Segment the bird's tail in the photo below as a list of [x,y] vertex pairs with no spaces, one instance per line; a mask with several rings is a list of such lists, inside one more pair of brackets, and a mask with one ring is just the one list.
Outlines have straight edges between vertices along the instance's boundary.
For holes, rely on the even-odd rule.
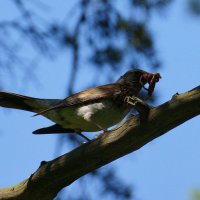
[[44,109],[46,109],[50,107],[55,105],[61,101],[57,99],[42,99],[30,97],[12,93],[1,91],[0,92],[0,106],[4,107],[17,109],[29,111],[37,113]]

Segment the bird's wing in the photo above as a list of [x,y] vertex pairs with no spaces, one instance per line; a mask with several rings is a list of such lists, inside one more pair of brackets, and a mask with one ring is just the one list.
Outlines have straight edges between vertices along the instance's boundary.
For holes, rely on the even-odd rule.
[[109,98],[111,98],[121,93],[121,89],[119,84],[109,84],[107,85],[100,86],[93,88],[80,92],[68,97],[69,98],[64,99],[64,105],[67,106],[71,106],[76,105],[80,103],[84,103],[91,102],[98,99]]
[[43,110],[34,116],[40,115],[52,110],[61,108],[66,107],[74,106],[82,103],[86,103],[92,102],[98,99],[105,99],[114,98],[121,93],[121,88],[120,84],[108,84],[106,85],[100,86],[83,91],[70,96],[65,99],[60,103],[56,105]]

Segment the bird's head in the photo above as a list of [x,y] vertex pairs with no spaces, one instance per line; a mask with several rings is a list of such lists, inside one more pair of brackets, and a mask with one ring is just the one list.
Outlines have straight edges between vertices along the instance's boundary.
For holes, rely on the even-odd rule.
[[[149,73],[143,70],[137,69],[133,70],[130,70],[120,77],[117,81],[117,83],[122,84],[128,84],[134,86],[142,87],[146,90],[148,91],[148,96],[150,97],[152,94],[154,90],[156,82],[158,82],[161,77],[159,73]],[[149,87],[147,88],[146,89],[144,85],[147,83],[149,84]]]
[[135,83],[139,83],[141,78],[144,74],[149,74],[149,73],[143,70],[137,69],[133,70],[130,70],[128,71],[117,80],[117,83],[123,84],[126,83],[134,84]]

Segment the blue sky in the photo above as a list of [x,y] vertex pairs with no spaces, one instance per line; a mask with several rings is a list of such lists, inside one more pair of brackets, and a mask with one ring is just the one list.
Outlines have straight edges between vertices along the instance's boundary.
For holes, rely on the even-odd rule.
[[[136,200],[167,200],[171,199],[180,200],[189,200],[193,190],[200,189],[200,150],[199,143],[200,139],[199,128],[200,117],[196,117],[191,120],[178,127],[159,138],[146,145],[137,151],[117,160],[109,165],[116,167],[119,176],[134,186]],[[200,61],[199,51],[200,49],[200,42],[199,38],[200,32],[200,18],[194,18],[187,13],[185,1],[178,0],[173,2],[167,11],[161,14],[154,14],[150,25],[153,31],[158,54],[163,63],[163,67],[159,71],[163,77],[156,88],[159,92],[158,101],[158,105],[170,99],[173,94],[184,92],[199,85]],[[0,169],[0,187],[9,186],[17,183],[30,176],[38,167],[42,160],[50,160],[55,158],[55,150],[57,139],[56,135],[36,136],[31,134],[32,131],[41,127],[48,126],[51,122],[41,117],[32,118],[32,113],[21,111],[12,111],[5,109],[0,109],[0,117],[1,121],[0,134],[0,154],[2,159]],[[62,53],[54,62],[45,60],[41,60],[41,66],[36,73],[41,84],[36,86],[30,85],[28,87],[16,87],[17,83],[9,82],[5,85],[5,90],[9,91],[38,97],[51,98],[64,98],[63,94],[66,88],[66,74],[69,69],[65,67],[70,65],[70,60],[66,58],[66,54]],[[61,154],[69,151],[71,147],[66,144],[62,149]],[[4,2],[1,6],[5,6],[4,13],[0,14],[0,18],[6,15],[6,10],[10,9]],[[77,85],[77,91],[85,87],[80,78],[80,83],[81,87]],[[88,73],[88,69],[82,70],[83,76]],[[142,65],[142,69],[149,69]]]

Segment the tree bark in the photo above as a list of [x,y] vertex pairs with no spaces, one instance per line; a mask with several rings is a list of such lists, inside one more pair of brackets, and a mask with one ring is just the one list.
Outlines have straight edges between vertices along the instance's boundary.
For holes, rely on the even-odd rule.
[[[100,137],[80,146],[72,151],[44,164],[38,168],[36,172],[32,174],[29,178],[14,186],[7,188],[0,189],[0,200],[8,200],[12,199],[19,200],[33,200],[37,199],[48,200],[52,200],[61,189],[69,185],[82,176],[121,157],[138,149],[154,139],[166,133],[170,130],[190,119],[200,114],[200,86],[199,86],[183,94],[176,94],[167,102],[157,107],[151,108],[145,118],[141,119],[138,115],[130,117],[116,128],[109,133],[102,134]],[[147,107],[137,104],[138,107],[142,114],[148,111]]]

